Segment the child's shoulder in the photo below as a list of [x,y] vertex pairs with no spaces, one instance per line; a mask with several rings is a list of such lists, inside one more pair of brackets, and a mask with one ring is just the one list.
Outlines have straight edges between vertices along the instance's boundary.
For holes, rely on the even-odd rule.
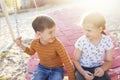
[[58,46],[63,45],[63,43],[59,38],[55,38],[54,45]]
[[112,39],[110,35],[102,35],[103,39]]
[[55,44],[58,43],[62,43],[62,41],[58,38],[56,37],[54,42]]
[[82,44],[86,42],[86,40],[87,40],[85,35],[83,35],[77,39],[75,43],[76,44]]
[[39,39],[33,39],[31,42],[31,44],[34,44],[39,43]]
[[86,37],[87,36],[84,35],[80,36],[77,40],[77,41],[81,41],[86,39]]

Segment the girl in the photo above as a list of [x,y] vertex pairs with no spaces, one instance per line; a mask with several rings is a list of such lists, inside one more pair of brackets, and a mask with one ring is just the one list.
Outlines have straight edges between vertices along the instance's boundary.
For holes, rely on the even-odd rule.
[[92,12],[90,13],[89,13],[83,17],[81,24],[85,34],[76,41],[75,46],[74,57],[73,62],[76,68],[76,73],[75,71],[76,79],[77,80],[110,80],[110,78],[107,73],[106,71],[111,67],[112,63],[112,58],[113,44],[111,38],[105,34],[104,29],[105,31],[105,19],[100,13],[96,12]]

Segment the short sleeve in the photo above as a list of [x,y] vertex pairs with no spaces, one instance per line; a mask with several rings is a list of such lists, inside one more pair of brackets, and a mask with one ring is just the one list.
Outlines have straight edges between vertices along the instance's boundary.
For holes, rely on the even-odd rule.
[[105,43],[106,41],[106,50],[109,50],[113,48],[114,47],[112,39],[108,36],[107,35],[106,39]]
[[76,47],[74,48],[77,48],[81,50],[82,50],[83,46],[83,40],[81,36],[77,41],[76,41],[74,46]]

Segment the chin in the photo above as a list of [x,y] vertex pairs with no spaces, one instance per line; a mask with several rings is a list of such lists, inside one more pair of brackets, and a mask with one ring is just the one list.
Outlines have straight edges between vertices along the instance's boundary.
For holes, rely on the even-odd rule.
[[52,43],[54,41],[49,41],[49,43]]
[[86,35],[87,38],[90,38],[90,36]]
[[56,39],[53,39],[49,40],[49,43],[55,42],[53,41]]
[[89,36],[86,37],[90,40],[93,39]]

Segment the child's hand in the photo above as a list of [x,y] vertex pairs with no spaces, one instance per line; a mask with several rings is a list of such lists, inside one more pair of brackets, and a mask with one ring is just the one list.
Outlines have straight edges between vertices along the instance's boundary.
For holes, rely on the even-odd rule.
[[22,45],[22,39],[21,41],[22,37],[18,37],[15,41],[18,46],[21,47]]
[[104,75],[104,70],[100,67],[96,68],[95,71],[94,76],[101,77]]
[[86,72],[85,76],[84,76],[86,80],[93,80],[94,79],[94,75],[90,72],[88,71],[84,71]]
[[22,37],[18,37],[15,41],[17,45],[23,49],[25,52],[26,47],[22,44],[22,39],[21,41]]

